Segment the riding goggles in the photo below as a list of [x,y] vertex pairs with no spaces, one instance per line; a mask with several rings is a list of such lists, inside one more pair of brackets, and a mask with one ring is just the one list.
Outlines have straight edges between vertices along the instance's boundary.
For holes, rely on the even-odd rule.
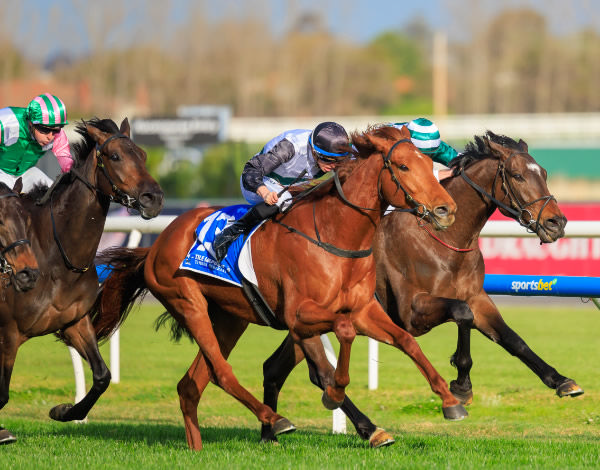
[[350,152],[338,153],[328,152],[320,148],[313,143],[312,138],[312,133],[309,139],[309,144],[312,148],[318,159],[326,163],[337,163],[339,160],[348,156]]
[[59,133],[62,129],[62,127],[50,127],[42,125],[36,124],[35,123],[34,127],[37,131],[44,135],[46,135],[50,134],[55,135]]

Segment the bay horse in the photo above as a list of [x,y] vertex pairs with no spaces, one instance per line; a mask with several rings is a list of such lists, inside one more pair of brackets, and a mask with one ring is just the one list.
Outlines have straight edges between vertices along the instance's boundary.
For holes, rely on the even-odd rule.
[[[485,268],[478,241],[481,230],[494,211],[498,210],[538,235],[541,243],[551,243],[564,236],[566,220],[553,196],[549,193],[546,182],[547,173],[528,152],[527,143],[489,132],[484,136],[476,138],[466,146],[465,152],[451,162],[454,175],[440,182],[457,203],[456,222],[442,234],[435,235],[420,221],[399,212],[385,216],[376,231],[373,245],[377,271],[377,297],[394,323],[415,336],[423,335],[436,326],[449,321],[456,322],[458,329],[458,344],[450,362],[458,369],[458,378],[450,383],[450,391],[466,405],[472,401],[472,387],[469,375],[472,364],[470,349],[470,331],[474,328],[524,362],[549,387],[555,389],[558,396],[576,396],[584,392],[573,380],[563,376],[537,356],[521,338],[504,321],[498,309],[483,288]],[[305,356],[288,336],[263,366],[265,403],[277,410],[278,395],[288,374]],[[342,407],[362,438],[369,439],[379,429],[346,398]],[[322,387],[322,379],[308,363],[312,382]],[[313,353],[320,348],[321,362],[327,363],[319,340],[315,341]],[[268,429],[262,428],[263,439],[272,439]]]
[[[97,297],[98,281],[94,261],[110,203],[114,201],[139,211],[142,217],[151,218],[158,215],[163,205],[163,192],[145,168],[146,153],[131,141],[128,119],[123,120],[119,128],[111,119],[95,119],[77,125],[76,130],[83,139],[72,146],[75,162],[70,172],[62,174],[49,189],[39,185],[22,197],[24,213],[29,215],[31,221],[30,234],[31,244],[39,265],[40,275],[35,286],[27,292],[4,290],[5,299],[0,305],[0,410],[9,400],[9,385],[17,350],[26,341],[34,337],[55,333],[64,343],[75,348],[90,365],[93,375],[93,385],[84,398],[76,404],[60,404],[50,410],[50,418],[60,421],[82,420],[109,385],[110,373],[100,354],[91,321],[86,315]],[[13,442],[16,438],[7,430],[3,430],[4,442]]]
[[[31,247],[31,243],[28,238],[30,231],[31,219],[24,207],[21,199],[22,179],[18,178],[12,189],[4,183],[0,183],[0,292],[0,300],[5,302],[4,291],[11,286],[17,292],[25,292],[33,288],[39,275],[37,260]],[[0,319],[0,328],[3,323]]]
[[[428,215],[441,227],[450,226],[454,218],[455,204],[434,178],[431,160],[415,149],[407,129],[387,128],[371,129],[363,134],[353,133],[352,140],[358,151],[339,168],[339,179],[335,176],[319,190],[295,203],[290,210],[263,225],[255,232],[250,241],[254,268],[262,294],[284,328],[288,329],[293,340],[304,348],[304,340],[332,330],[340,342],[340,357],[337,368],[323,393],[323,402],[330,410],[342,404],[349,381],[348,368],[352,342],[356,334],[369,336],[403,350],[416,362],[436,393],[441,397],[445,413],[457,419],[464,417],[466,412],[449,390],[447,385],[423,354],[414,338],[392,322],[375,299],[375,268],[371,247],[376,228],[389,204],[402,208],[415,207],[420,216]],[[116,248],[105,251],[98,260],[111,266],[112,272],[104,283],[94,321],[98,338],[107,337],[123,319],[137,298],[149,291],[163,304],[177,323],[191,334],[199,347],[199,352],[189,369],[177,386],[188,446],[197,451],[203,447],[196,410],[202,394],[210,380],[249,408],[263,425],[268,425],[274,435],[295,430],[291,423],[255,398],[239,383],[226,359],[249,323],[265,325],[265,321],[253,309],[242,288],[179,268],[195,239],[195,228],[215,209],[197,208],[177,217],[159,236],[151,247],[134,249]],[[303,350],[311,358],[310,347]]]

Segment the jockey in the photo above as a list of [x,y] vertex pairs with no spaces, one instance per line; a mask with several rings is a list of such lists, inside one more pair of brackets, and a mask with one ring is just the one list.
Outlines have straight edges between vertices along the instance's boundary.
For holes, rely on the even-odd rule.
[[[450,161],[458,155],[457,151],[445,142],[441,140],[439,130],[435,124],[426,118],[418,118],[409,122],[395,123],[391,125],[399,129],[406,126],[411,134],[412,143],[423,153],[428,156],[435,162],[448,166]],[[452,170],[444,169],[442,170],[434,170],[434,174],[439,181],[451,175]]]
[[68,124],[66,108],[63,102],[55,96],[45,93],[34,98],[29,104],[27,108],[15,107],[7,107],[0,109],[0,181],[5,183],[12,188],[19,177],[23,178],[23,191],[28,192],[37,183],[43,183],[49,186],[54,182],[45,173],[35,166],[40,159],[48,150],[52,150],[63,172],[68,172],[73,164],[68,139],[62,127]]
[[350,155],[351,148],[348,135],[342,126],[334,122],[324,122],[317,125],[314,130],[297,129],[287,131],[270,140],[259,153],[246,163],[240,180],[242,195],[253,207],[241,218],[226,228],[217,236],[213,245],[217,261],[221,261],[226,254],[228,246],[240,235],[248,232],[260,222],[278,213],[283,204],[292,196],[283,188],[287,185],[306,182],[319,177],[334,169],[338,163]]

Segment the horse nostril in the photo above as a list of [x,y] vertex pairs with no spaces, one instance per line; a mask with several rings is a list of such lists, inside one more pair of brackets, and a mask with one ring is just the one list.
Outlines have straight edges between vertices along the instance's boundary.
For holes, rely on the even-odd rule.
[[559,232],[563,230],[566,224],[566,219],[563,217],[559,217],[557,218],[549,218],[545,220],[543,224],[546,229],[553,232]]
[[163,200],[163,192],[145,192],[140,195],[139,200],[141,204],[145,207],[152,206],[156,204],[161,204]]
[[447,206],[439,206],[434,208],[433,212],[436,216],[441,218],[446,217],[448,216],[449,212]]

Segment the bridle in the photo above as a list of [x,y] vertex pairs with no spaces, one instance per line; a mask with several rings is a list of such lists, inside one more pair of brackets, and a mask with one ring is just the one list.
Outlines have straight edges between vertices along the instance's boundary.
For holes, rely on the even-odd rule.
[[[464,160],[460,165],[459,172],[463,179],[472,187],[481,194],[490,199],[493,203],[507,212],[522,226],[526,228],[529,233],[537,233],[540,229],[548,234],[547,230],[540,222],[541,216],[543,211],[553,199],[556,203],[556,198],[552,195],[543,196],[532,201],[528,202],[522,202],[517,195],[506,174],[506,166],[512,157],[519,154],[529,154],[525,151],[513,151],[505,161],[500,161],[495,175],[492,187],[492,194],[487,193],[484,189],[472,181],[466,174],[464,170]],[[502,187],[508,197],[510,202],[510,206],[503,203],[495,197],[495,187],[499,177],[502,181]],[[535,218],[528,208],[539,201],[545,201],[538,213],[537,218]],[[527,214],[528,220],[524,219]]]
[[[93,192],[101,194],[108,198],[112,202],[116,202],[126,207],[136,209],[139,205],[139,201],[125,193],[117,187],[107,171],[102,158],[102,154],[107,155],[104,152],[107,144],[114,139],[124,138],[129,139],[128,136],[122,133],[116,133],[107,138],[102,145],[96,145],[96,153],[97,167],[101,169],[104,175],[109,183],[114,194],[107,194],[91,183],[75,169],[71,169],[71,173]],[[43,204],[49,197],[50,201],[50,213],[54,238],[67,268],[76,273],[85,273],[93,263],[93,261],[82,267],[78,267],[72,264],[63,247],[58,236],[52,205],[54,190],[60,180],[66,173],[62,173],[38,204]]]
[[[402,185],[394,173],[391,160],[391,155],[396,146],[402,143],[411,142],[411,139],[404,139],[399,140],[393,144],[386,155],[381,153],[384,163],[378,177],[378,195],[383,201],[385,199],[381,191],[381,176],[385,170],[389,170],[392,181],[396,184],[397,190],[402,190],[406,200],[414,206],[410,209],[394,208],[393,210],[399,212],[407,212],[415,214],[420,219],[426,218],[430,213],[423,204],[414,199]],[[348,250],[340,248],[322,241],[317,227],[316,218],[316,209],[315,202],[313,202],[313,222],[316,238],[315,239],[295,228],[290,226],[275,218],[272,221],[281,225],[290,231],[303,237],[328,252],[340,257],[351,258],[361,258],[370,256],[372,253],[372,248],[364,250]],[[383,211],[379,208],[368,208],[357,205],[348,200],[344,193],[337,171],[333,170],[332,177],[300,193],[293,198],[296,201],[303,198],[324,185],[329,184],[332,178],[341,201],[350,207],[359,211]],[[293,206],[293,204],[286,209],[282,211],[285,215]],[[429,217],[436,222],[435,217]]]
[[[14,249],[19,246],[27,244],[31,246],[31,243],[29,239],[20,239],[12,243],[7,246],[0,251],[0,274],[14,273],[14,269],[8,261],[5,256],[6,253]],[[11,192],[0,195],[0,199],[11,197],[19,197],[17,193]]]

